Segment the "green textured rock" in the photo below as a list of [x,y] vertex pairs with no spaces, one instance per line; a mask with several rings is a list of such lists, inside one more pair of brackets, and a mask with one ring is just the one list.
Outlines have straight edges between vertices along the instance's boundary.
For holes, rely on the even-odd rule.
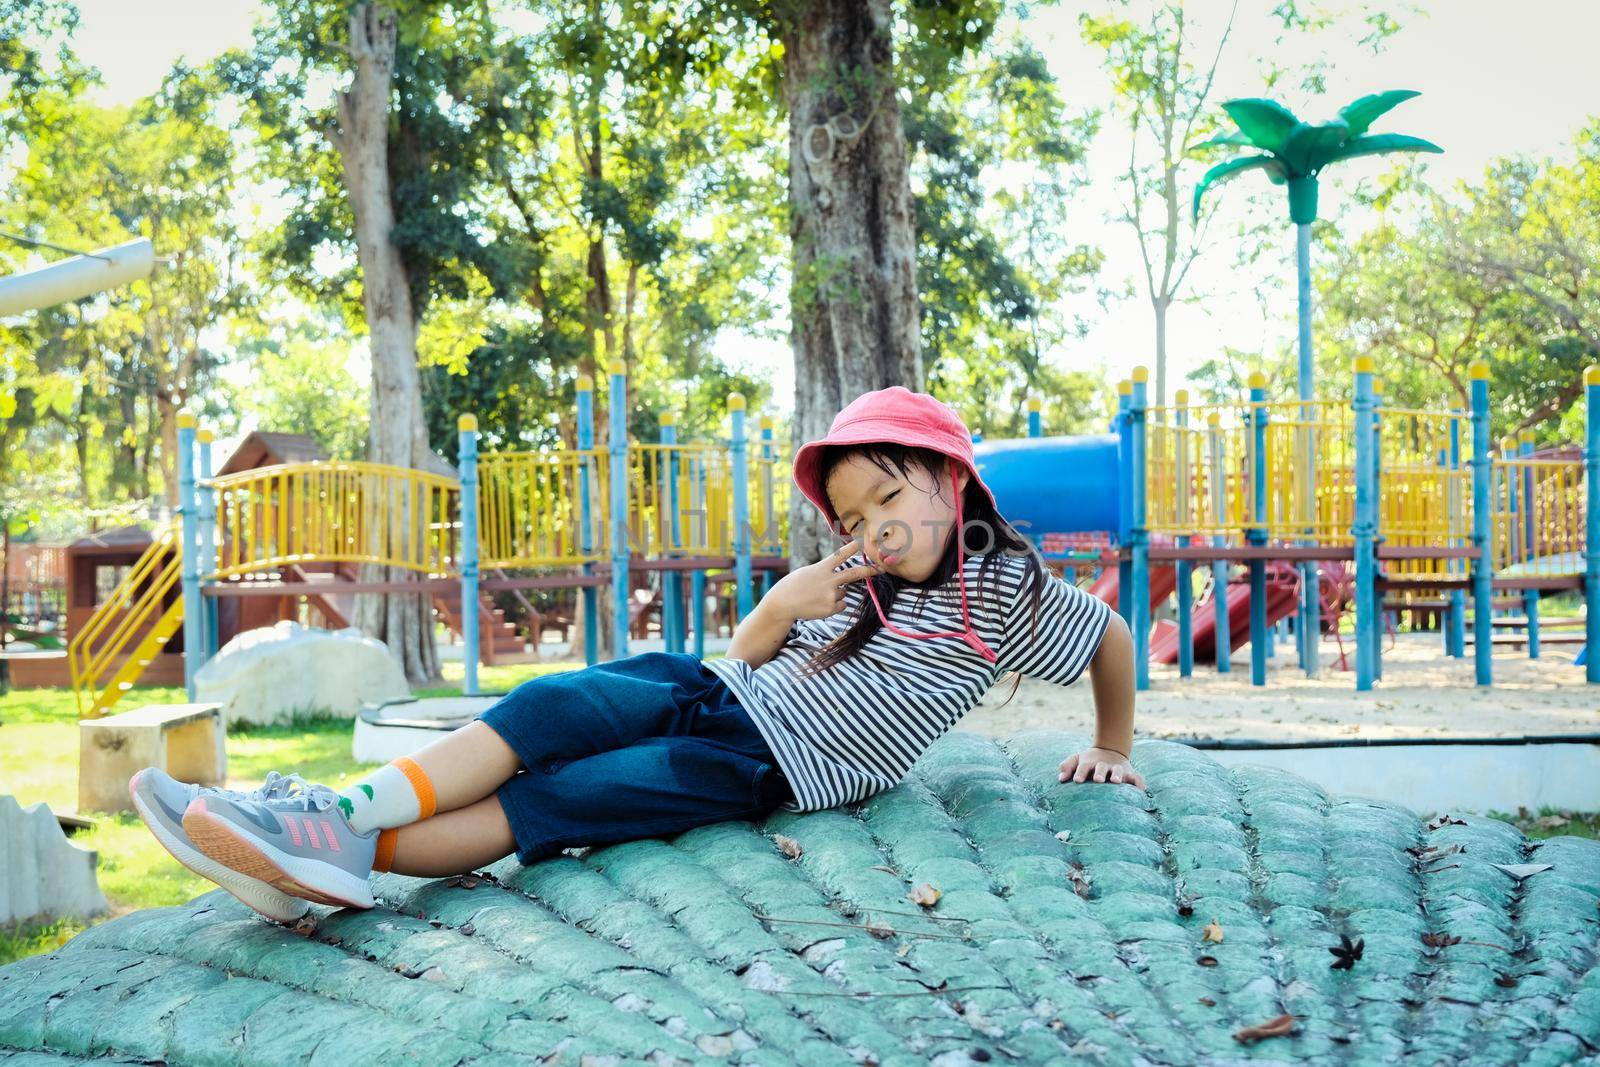
[[[1150,788],[1056,782],[1057,763],[1087,740],[1067,733],[1026,732],[1002,741],[954,730],[935,742],[900,786],[853,808],[716,825],[561,857],[527,868],[502,862],[487,879],[376,878],[379,909],[317,913],[298,932],[265,923],[219,890],[181,907],[147,910],[89,928],[57,952],[0,969],[0,1066],[162,1062],[173,1064],[733,1064],[1127,1064],[1326,1063],[1600,1063],[1600,842],[1567,837],[1531,843],[1509,825],[1469,814],[1435,826],[1392,804],[1330,796],[1301,778],[1264,767],[1223,768],[1205,754],[1172,742],[1138,742],[1133,755]],[[1235,1033],[1288,1014],[1293,1032],[1244,1043]],[[1342,935],[1363,947],[1348,968],[1333,968]],[[1520,878],[1493,865],[1550,865]],[[931,907],[912,898],[926,885],[939,892]]]

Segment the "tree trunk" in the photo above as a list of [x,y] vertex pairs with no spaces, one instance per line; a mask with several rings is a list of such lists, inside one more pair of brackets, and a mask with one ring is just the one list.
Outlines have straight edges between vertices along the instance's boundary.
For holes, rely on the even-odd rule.
[[1155,406],[1162,407],[1166,405],[1167,324],[1167,317],[1171,301],[1163,297],[1159,297],[1152,300],[1155,320]]
[[[894,71],[891,3],[887,0],[812,0],[779,28],[785,49],[784,90],[790,125],[789,192],[793,251],[792,328],[796,389],[793,445],[824,436],[835,414],[860,394],[893,385],[921,390],[920,309],[915,276],[915,239],[906,147]],[[794,566],[814,562],[839,543],[815,509],[798,493],[792,496],[789,554]]]
[[[372,462],[421,469],[428,451],[417,362],[417,326],[406,267],[392,237],[395,224],[388,163],[390,113],[397,33],[395,12],[382,4],[358,4],[349,17],[349,48],[355,74],[348,89],[337,95],[338,128],[328,133],[339,155],[354,222],[371,353],[371,394],[368,457]],[[419,685],[439,680],[430,596],[374,594],[356,596],[355,623],[365,632],[384,642],[411,682]],[[363,565],[360,581],[398,580],[416,576],[398,568]],[[404,526],[412,501],[396,500],[392,510],[381,507],[373,510],[387,520]]]

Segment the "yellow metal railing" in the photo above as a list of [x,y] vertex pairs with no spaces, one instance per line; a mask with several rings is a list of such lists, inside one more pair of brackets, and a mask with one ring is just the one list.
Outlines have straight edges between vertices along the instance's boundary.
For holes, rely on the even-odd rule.
[[214,480],[218,529],[218,565],[211,578],[221,578],[307,561],[354,562],[401,567],[434,574],[452,571],[456,561],[457,482],[443,476],[405,468],[358,462],[314,462],[266,467]]
[[1585,566],[1585,473],[1582,459],[1496,458],[1491,502],[1494,522],[1493,557],[1496,576],[1558,576],[1583,574]]
[[68,646],[68,663],[79,713],[86,717],[98,717],[112,706],[176,630],[182,616],[181,599],[167,605],[166,600],[177,595],[181,564],[177,531],[170,527],[157,535],[83,627],[71,637]]
[[[480,565],[492,567],[526,567],[585,563],[604,559],[610,554],[609,525],[605,520],[605,502],[609,500],[609,459],[605,448],[486,454],[479,458],[478,523]],[[586,552],[582,534],[584,473],[587,477],[590,518],[590,543]]]

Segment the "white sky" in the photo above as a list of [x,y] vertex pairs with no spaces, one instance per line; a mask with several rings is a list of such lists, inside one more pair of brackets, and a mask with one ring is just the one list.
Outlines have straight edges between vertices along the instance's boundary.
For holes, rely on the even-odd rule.
[[[1287,92],[1274,93],[1309,120],[1321,120],[1358,95],[1384,88],[1413,88],[1423,93],[1381,121],[1380,130],[1422,135],[1445,148],[1445,155],[1428,157],[1428,176],[1436,186],[1479,177],[1490,159],[1512,153],[1562,156],[1587,115],[1600,112],[1600,78],[1592,56],[1600,35],[1600,0],[1421,0],[1424,16],[1412,17],[1378,57],[1343,44],[1324,99],[1307,102]],[[200,64],[228,47],[248,44],[255,0],[75,0],[83,16],[75,47],[105,78],[103,102],[122,102],[150,93],[179,55]],[[1198,263],[1191,275],[1216,296],[1208,306],[1179,305],[1169,317],[1169,354],[1173,388],[1182,384],[1183,372],[1228,345],[1254,352],[1277,347],[1292,337],[1292,300],[1279,301],[1285,313],[1264,315],[1227,271],[1231,255],[1219,247]],[[1073,204],[1072,240],[1097,244],[1108,256],[1102,284],[1117,286],[1140,275],[1139,255],[1130,229],[1110,221],[1121,194],[1115,180],[1127,158],[1127,143],[1118,123],[1107,123],[1088,151],[1089,186]],[[1038,6],[1024,30],[1047,57],[1071,108],[1101,106],[1110,96],[1098,58],[1077,36],[1077,14],[1106,4],[1068,0],[1055,7]],[[1104,367],[1120,378],[1135,364],[1152,362],[1152,325],[1148,302],[1139,296],[1094,313],[1095,325],[1088,338],[1065,345],[1055,358],[1066,367]],[[1263,15],[1272,0],[1242,0],[1228,64],[1219,73],[1215,99],[1263,93],[1252,59],[1272,49],[1272,34]],[[787,344],[728,335],[717,346],[724,360],[772,371],[780,410],[791,408],[792,364]],[[1232,0],[1190,0],[1191,23],[1217,25]],[[1369,160],[1347,165],[1350,178],[1379,173],[1386,164]],[[1292,230],[1285,224],[1282,248],[1285,274],[1292,273]],[[1324,203],[1338,192],[1325,183]]]

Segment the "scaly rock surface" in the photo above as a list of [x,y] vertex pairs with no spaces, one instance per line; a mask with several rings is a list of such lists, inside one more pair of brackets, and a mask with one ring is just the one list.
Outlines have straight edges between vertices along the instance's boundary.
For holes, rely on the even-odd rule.
[[[1396,805],[1331,796],[1304,780],[1269,768],[1223,768],[1204,753],[1171,742],[1139,741],[1133,755],[1151,788],[1056,782],[1056,765],[1086,738],[1037,730],[998,741],[956,730],[939,738],[900,786],[852,808],[706,826],[677,836],[570,853],[525,869],[508,860],[481,876],[432,880],[379,876],[374,911],[317,911],[295,931],[264,923],[219,890],[182,907],[148,910],[91,927],[57,952],[0,969],[0,1065],[166,1061],[170,1064],[772,1064],[1167,1064],[1600,1063],[1600,842],[1563,836],[1533,844],[1510,825],[1472,815],[1426,823]],[[1235,1035],[1276,1020],[1277,1036]]]

